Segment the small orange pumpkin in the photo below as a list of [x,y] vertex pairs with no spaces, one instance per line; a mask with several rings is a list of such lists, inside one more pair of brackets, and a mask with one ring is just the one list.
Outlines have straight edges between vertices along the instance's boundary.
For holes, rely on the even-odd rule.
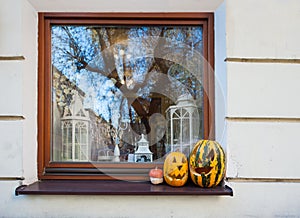
[[172,186],[182,186],[187,182],[188,178],[188,161],[184,153],[178,152],[172,152],[167,155],[165,160],[164,163],[164,178],[167,184],[171,185]]
[[151,169],[149,172],[149,175],[151,183],[156,185],[162,183],[163,181],[163,171],[160,169],[156,167],[155,169]]

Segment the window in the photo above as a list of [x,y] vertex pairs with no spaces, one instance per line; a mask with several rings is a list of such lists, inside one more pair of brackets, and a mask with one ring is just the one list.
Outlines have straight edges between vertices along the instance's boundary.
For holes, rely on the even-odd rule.
[[214,138],[214,77],[211,69],[214,63],[213,44],[213,13],[94,13],[39,13],[39,54],[38,141],[39,145],[38,164],[38,174],[40,179],[109,179],[142,180],[148,179],[148,170],[156,166],[162,166],[165,155],[171,151],[181,151],[187,155],[195,142],[202,138]]

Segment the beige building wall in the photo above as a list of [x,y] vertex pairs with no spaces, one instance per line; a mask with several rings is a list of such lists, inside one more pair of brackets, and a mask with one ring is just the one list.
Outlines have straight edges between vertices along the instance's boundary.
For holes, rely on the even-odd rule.
[[[299,99],[300,63],[300,5],[299,0],[225,0],[174,1],[120,0],[72,0],[0,0],[0,194],[0,217],[300,217],[300,167],[297,163],[300,150],[299,136],[300,128],[300,103]],[[216,130],[217,138],[226,149],[228,161],[227,171],[228,185],[233,187],[234,197],[216,196],[46,196],[14,195],[15,188],[22,183],[27,184],[37,180],[37,72],[37,11],[133,11],[137,12],[156,11],[215,11],[216,99]],[[238,62],[243,58],[252,62]],[[24,181],[17,180],[24,177]],[[13,57],[7,60],[6,56]]]

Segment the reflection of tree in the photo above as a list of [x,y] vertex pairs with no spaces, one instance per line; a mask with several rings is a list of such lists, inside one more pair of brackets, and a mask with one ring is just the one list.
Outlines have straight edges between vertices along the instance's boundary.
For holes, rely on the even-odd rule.
[[[156,85],[160,85],[157,77],[152,76],[151,72],[155,72],[167,74],[181,82],[187,87],[191,94],[197,100],[199,96],[200,85],[194,77],[186,70],[182,67],[173,64],[174,57],[180,55],[181,61],[190,64],[202,64],[191,62],[195,50],[202,52],[202,29],[197,27],[97,27],[54,26],[52,29],[52,51],[53,65],[63,72],[69,79],[75,81],[78,85],[82,84],[82,75],[86,75],[85,89],[98,87],[95,98],[106,103],[107,121],[114,122],[112,119],[122,119],[127,116],[131,123],[140,122],[146,129],[146,133],[151,132],[148,118],[152,115],[150,109],[153,99],[150,97],[152,88]],[[117,111],[120,116],[116,118],[112,110]],[[200,69],[200,66],[193,66],[192,69]],[[171,91],[176,89],[176,84],[175,87],[168,87]],[[99,91],[103,92],[100,98]]]

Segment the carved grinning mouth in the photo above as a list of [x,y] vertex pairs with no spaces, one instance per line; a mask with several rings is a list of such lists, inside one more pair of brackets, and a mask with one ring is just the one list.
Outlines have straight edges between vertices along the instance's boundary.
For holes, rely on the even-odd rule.
[[199,174],[208,174],[212,169],[212,167],[208,166],[204,167],[201,167],[195,168],[195,171]]
[[180,174],[177,176],[172,175],[168,174],[170,178],[171,176],[172,179],[176,179],[180,180],[184,178],[186,176],[184,175],[180,175]]
[[[203,166],[205,167],[199,167],[195,168],[195,171],[199,174],[207,174],[211,171],[213,167],[207,166]],[[214,152],[212,149],[207,156],[207,158],[209,161],[213,161],[215,156]],[[202,164],[202,162],[200,159],[199,163]]]
[[172,172],[168,174],[168,176],[174,179],[178,179],[179,180],[183,179],[186,175],[186,173],[182,172],[181,173],[181,168],[184,166],[180,165],[181,166],[177,166],[179,174],[178,172],[178,175],[176,175],[177,173]]

